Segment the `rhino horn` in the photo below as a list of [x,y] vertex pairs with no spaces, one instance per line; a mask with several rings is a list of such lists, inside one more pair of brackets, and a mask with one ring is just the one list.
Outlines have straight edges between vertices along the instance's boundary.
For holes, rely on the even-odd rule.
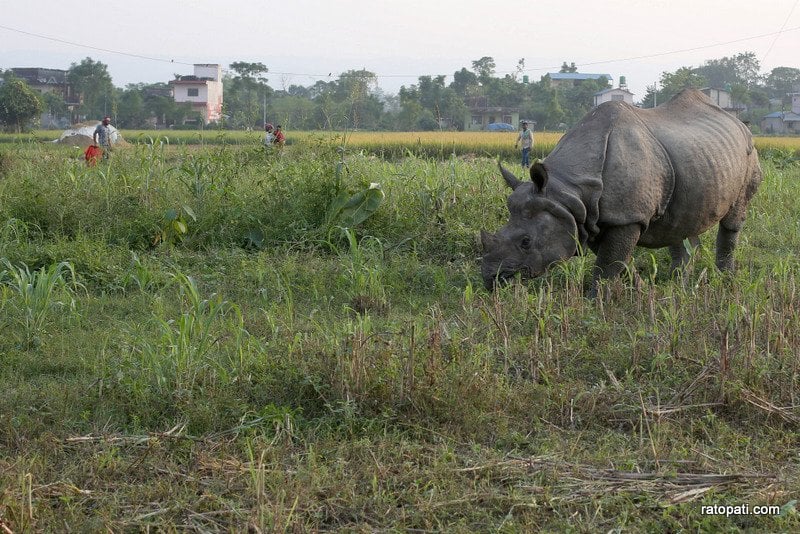
[[484,252],[491,250],[496,247],[497,241],[497,237],[493,234],[491,234],[482,229],[481,230],[480,236],[482,248]]
[[516,189],[522,182],[515,177],[511,172],[503,167],[502,164],[498,163],[501,173],[508,186],[512,188],[512,189]]
[[538,191],[543,192],[547,184],[548,180],[548,174],[547,170],[544,165],[540,160],[536,160],[530,168],[530,174],[531,180],[536,186]]

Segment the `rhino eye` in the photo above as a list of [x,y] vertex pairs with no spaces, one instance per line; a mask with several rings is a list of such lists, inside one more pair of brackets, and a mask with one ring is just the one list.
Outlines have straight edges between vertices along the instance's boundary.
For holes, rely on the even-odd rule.
[[529,249],[531,245],[531,241],[529,237],[525,236],[521,239],[520,244],[521,248],[527,250]]

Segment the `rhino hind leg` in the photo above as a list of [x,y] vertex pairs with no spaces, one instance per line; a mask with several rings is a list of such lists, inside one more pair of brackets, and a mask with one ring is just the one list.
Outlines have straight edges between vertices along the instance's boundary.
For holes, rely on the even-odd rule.
[[734,251],[737,243],[739,232],[745,222],[747,207],[763,178],[763,174],[759,165],[757,153],[754,149],[750,156],[750,163],[749,178],[737,201],[720,221],[716,242],[716,265],[722,271],[734,271]]
[[722,221],[719,226],[716,242],[716,265],[722,271],[734,272],[734,258],[733,254],[737,243],[739,232],[739,228],[731,229],[725,227]]
[[734,254],[740,230],[743,226],[746,215],[746,207],[750,197],[746,197],[743,201],[737,202],[720,222],[716,240],[716,265],[722,271],[734,272]]
[[637,224],[625,225],[627,226],[611,227],[606,229],[597,249],[597,257],[594,269],[592,286],[586,295],[592,298],[596,297],[599,280],[613,278],[621,274],[630,258],[641,234],[641,226]]

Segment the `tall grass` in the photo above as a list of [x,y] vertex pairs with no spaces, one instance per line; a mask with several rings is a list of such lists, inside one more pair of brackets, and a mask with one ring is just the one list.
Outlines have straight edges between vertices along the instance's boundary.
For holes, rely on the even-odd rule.
[[68,262],[62,262],[32,271],[24,264],[15,267],[6,258],[4,262],[6,269],[0,272],[0,283],[4,283],[12,292],[11,304],[16,308],[15,321],[21,329],[21,343],[26,347],[38,346],[41,342],[40,336],[51,317],[54,309],[61,308],[69,312],[75,310],[75,292],[83,286],[77,281],[74,267]]
[[[7,259],[0,291],[0,429],[0,525],[19,531],[87,530],[308,531],[330,530],[455,531],[674,531],[797,530],[796,511],[800,375],[798,217],[800,168],[778,157],[764,155],[765,178],[740,237],[737,274],[723,275],[714,268],[713,235],[706,235],[680,278],[669,277],[665,251],[637,250],[632,263],[640,277],[607,282],[595,302],[582,297],[594,257],[573,257],[537,280],[519,281],[490,294],[482,289],[479,270],[479,228],[494,229],[506,220],[506,188],[496,170],[496,154],[432,158],[408,153],[383,160],[350,140],[341,152],[341,140],[292,144],[279,154],[265,153],[256,145],[191,147],[146,143],[117,151],[108,165],[87,169],[70,150],[32,145],[16,149],[13,167],[0,184],[0,254]],[[378,182],[385,197],[359,224],[329,217],[337,199],[356,196]],[[785,512],[775,517],[702,515],[701,504],[778,504]],[[154,240],[184,210],[182,238]],[[23,291],[53,287],[27,306]],[[42,321],[23,326],[28,310],[45,310]]]

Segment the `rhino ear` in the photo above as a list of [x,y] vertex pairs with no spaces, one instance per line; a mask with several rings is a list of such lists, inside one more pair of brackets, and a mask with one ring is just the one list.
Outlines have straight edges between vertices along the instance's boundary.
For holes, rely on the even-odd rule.
[[481,229],[480,238],[483,252],[486,252],[496,248],[497,240],[496,236],[485,231],[486,230]]
[[535,185],[538,192],[543,192],[547,184],[548,180],[548,173],[544,165],[541,161],[537,160],[533,163],[530,169],[530,174],[531,180]]
[[508,186],[512,188],[512,189],[516,189],[522,182],[515,177],[510,171],[506,169],[498,162],[499,167],[502,175]]

